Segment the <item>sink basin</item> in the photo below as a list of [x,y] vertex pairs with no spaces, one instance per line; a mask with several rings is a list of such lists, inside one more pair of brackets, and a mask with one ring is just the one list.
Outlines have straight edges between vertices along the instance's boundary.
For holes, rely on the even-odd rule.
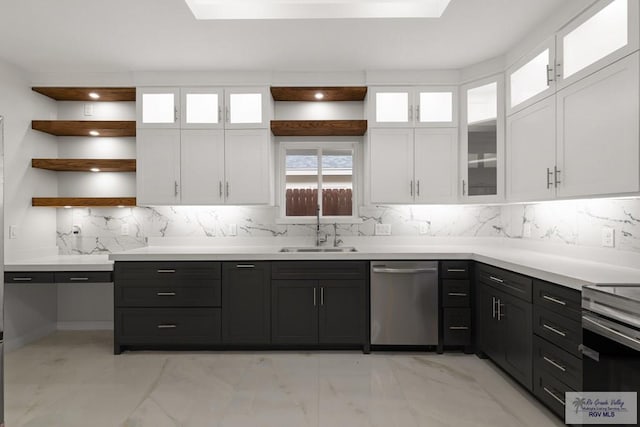
[[328,248],[320,247],[284,247],[278,252],[314,253],[338,253],[357,252],[357,249],[354,247],[326,247]]

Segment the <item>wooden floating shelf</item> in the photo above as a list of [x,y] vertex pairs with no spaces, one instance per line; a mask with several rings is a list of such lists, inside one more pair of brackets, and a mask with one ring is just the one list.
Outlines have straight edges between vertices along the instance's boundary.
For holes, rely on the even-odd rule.
[[131,207],[136,206],[136,197],[131,197],[109,198],[111,197],[99,198],[57,197],[45,198],[47,197],[34,197],[32,200],[32,206],[37,207],[116,207],[120,206]]
[[[363,101],[367,92],[367,87],[271,87],[272,98],[276,101]],[[322,93],[323,97],[319,100],[314,96],[318,93]]]
[[[54,120],[32,120],[32,129],[58,136],[88,136],[111,137],[134,137],[136,134],[136,121],[76,121]],[[91,135],[90,131],[97,131],[100,135]]]
[[62,159],[40,158],[33,158],[31,167],[56,171],[71,171],[94,172],[136,172],[136,159]]
[[[32,90],[58,101],[79,101],[102,102],[125,101],[136,101],[136,89],[132,87],[72,87],[33,87]],[[97,99],[90,97],[90,92],[99,95]]]
[[360,136],[364,135],[367,129],[367,120],[297,120],[293,121],[277,120],[271,120],[271,128],[273,135],[278,136]]

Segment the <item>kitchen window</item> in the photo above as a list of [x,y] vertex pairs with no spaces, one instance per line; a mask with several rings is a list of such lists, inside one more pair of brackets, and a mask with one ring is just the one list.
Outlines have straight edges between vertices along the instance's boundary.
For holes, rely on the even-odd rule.
[[317,214],[335,220],[353,219],[356,215],[356,207],[357,157],[357,148],[355,144],[343,143],[325,144],[293,143],[283,143],[280,150],[281,154],[281,217],[288,219],[316,218]]

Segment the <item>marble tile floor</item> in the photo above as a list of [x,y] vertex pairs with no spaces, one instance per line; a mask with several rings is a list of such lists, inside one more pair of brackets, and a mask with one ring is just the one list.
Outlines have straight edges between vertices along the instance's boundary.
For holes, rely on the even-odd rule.
[[476,427],[559,426],[565,425],[488,361],[473,356],[454,353],[440,355],[429,353],[376,353],[369,355],[353,352],[130,352],[115,357],[112,353],[112,333],[93,332],[58,332],[6,355],[5,368],[6,427],[102,427],[182,426],[231,427],[351,427],[370,426],[381,427],[472,426]]

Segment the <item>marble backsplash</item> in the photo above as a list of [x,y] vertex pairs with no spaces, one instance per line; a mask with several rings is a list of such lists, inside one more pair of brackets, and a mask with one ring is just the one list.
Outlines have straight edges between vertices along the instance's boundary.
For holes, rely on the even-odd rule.
[[[393,236],[450,237],[498,237],[596,247],[601,247],[603,226],[613,228],[615,233],[615,249],[640,253],[640,199],[602,199],[510,205],[386,206],[365,207],[360,209],[361,224],[338,224],[338,233],[342,236],[373,236],[375,223],[391,224]],[[268,207],[209,206],[205,207],[168,206],[143,208],[59,209],[57,215],[57,244],[60,254],[95,254],[115,252],[146,246],[148,238],[165,237],[232,238],[229,228],[235,224],[237,237],[285,237],[315,236],[315,224],[280,224],[276,221],[278,208]],[[333,234],[333,226],[329,224],[323,226],[322,233]],[[73,234],[73,228],[77,225],[80,229],[80,234]]]

